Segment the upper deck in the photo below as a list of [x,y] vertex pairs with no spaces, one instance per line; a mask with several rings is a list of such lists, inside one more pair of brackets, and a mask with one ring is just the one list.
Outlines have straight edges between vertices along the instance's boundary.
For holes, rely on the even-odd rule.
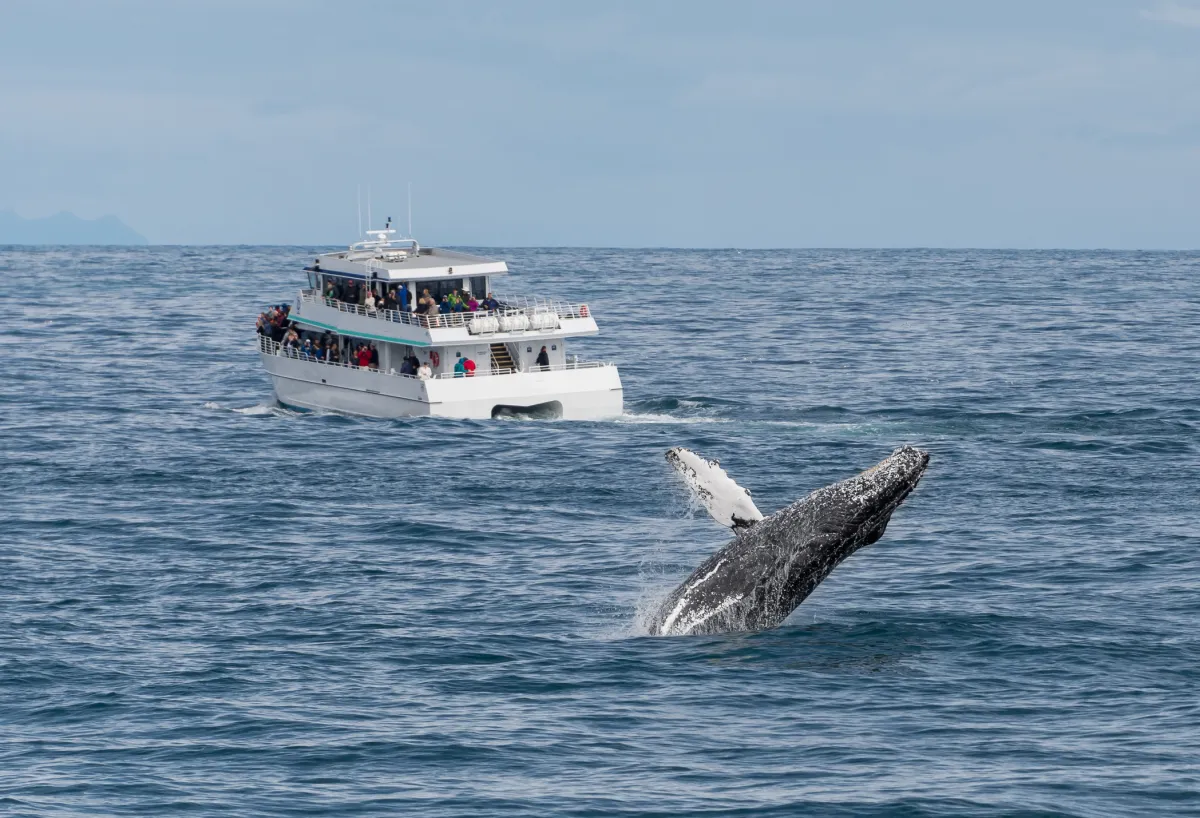
[[294,322],[355,337],[420,346],[444,346],[476,339],[512,340],[523,339],[538,340],[595,335],[599,330],[587,304],[573,304],[534,297],[503,295],[497,298],[501,305],[497,311],[461,312],[426,316],[418,313],[387,309],[368,310],[365,306],[325,297],[315,290],[302,290],[289,318]]
[[421,247],[413,240],[411,248],[399,248],[392,246],[381,248],[355,249],[319,255],[310,271],[326,272],[348,277],[389,282],[417,282],[451,278],[487,276],[505,274],[508,269],[505,262],[446,249]]
[[[492,296],[492,278],[507,273],[506,262],[455,251],[422,247],[413,239],[391,239],[392,229],[366,231],[374,238],[351,245],[347,250],[319,255],[307,270],[310,287],[303,290],[290,316],[291,320],[317,328],[368,339],[404,343],[417,346],[441,346],[478,338],[507,338],[548,339],[597,334],[598,327],[586,304],[574,304],[540,297]],[[447,299],[460,299],[455,311],[447,311]],[[466,301],[481,302],[467,311]],[[441,310],[434,310],[428,303],[441,304]]]

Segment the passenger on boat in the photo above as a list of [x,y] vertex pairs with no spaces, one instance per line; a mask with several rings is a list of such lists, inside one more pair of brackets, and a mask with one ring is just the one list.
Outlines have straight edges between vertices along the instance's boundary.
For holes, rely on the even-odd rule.
[[400,373],[401,375],[410,376],[414,376],[416,372],[413,367],[411,358],[406,357],[401,364]]
[[453,369],[455,378],[464,377],[466,373],[465,362],[467,358],[458,358]]
[[474,361],[469,358],[464,358],[463,363],[466,377],[473,377],[476,369],[476,365]]
[[547,371],[550,365],[548,353],[546,346],[542,346],[539,354],[536,359],[536,365],[543,371]]
[[300,350],[301,357],[306,360],[316,360],[315,353],[311,339],[305,339]]
[[369,316],[375,316],[377,312],[376,307],[376,300],[373,292],[367,289],[363,304],[365,307],[366,311]]
[[467,310],[474,312],[480,310],[480,304],[476,298],[472,294],[469,298],[466,305]]
[[448,295],[442,297],[441,303],[438,306],[440,314],[449,314],[454,311],[453,306]]
[[417,372],[417,376],[422,380],[427,380],[432,378],[433,374],[431,369],[427,362],[422,363]]
[[378,369],[380,361],[378,351],[373,341],[369,346],[369,363],[372,369]]
[[451,310],[455,312],[462,312],[465,307],[464,301],[457,288],[455,288],[449,296],[447,296]]
[[500,303],[494,298],[493,294],[489,292],[486,298],[482,303],[483,307],[490,312],[500,310]]
[[371,354],[369,348],[364,344],[360,344],[356,351],[356,361],[359,368],[365,369],[369,368],[371,361]]
[[[273,337],[277,341],[281,339],[274,335],[282,336],[283,317],[279,307],[273,306],[266,311],[260,313],[256,321],[256,329],[261,334]],[[279,330],[278,334],[275,330]]]
[[300,345],[299,336],[295,329],[288,329],[284,337],[283,344],[285,347],[292,348],[298,348]]
[[325,297],[328,299],[337,300],[338,293],[338,289],[332,281],[327,281],[325,291]]
[[410,296],[407,284],[401,283],[399,287],[399,292],[398,307],[401,311],[408,312]]
[[326,347],[326,362],[333,364],[340,364],[340,352],[337,344],[332,344]]

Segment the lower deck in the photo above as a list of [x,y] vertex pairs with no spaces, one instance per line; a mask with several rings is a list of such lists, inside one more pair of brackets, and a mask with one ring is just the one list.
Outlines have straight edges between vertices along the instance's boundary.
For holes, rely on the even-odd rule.
[[490,356],[486,366],[477,366],[473,375],[451,369],[422,377],[398,372],[381,360],[377,367],[320,359],[294,346],[285,346],[265,336],[259,336],[259,353],[280,402],[296,408],[326,410],[357,415],[388,418],[427,415],[460,418],[490,418],[512,413],[578,419],[601,419],[619,416],[623,408],[623,392],[617,369],[613,364],[571,361],[531,366],[526,368],[494,366]]

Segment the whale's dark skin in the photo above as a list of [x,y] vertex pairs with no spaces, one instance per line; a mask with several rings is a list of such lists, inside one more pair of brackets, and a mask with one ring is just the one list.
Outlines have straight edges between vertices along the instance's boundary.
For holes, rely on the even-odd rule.
[[650,632],[655,635],[711,634],[736,631],[757,631],[777,627],[846,557],[881,538],[893,512],[916,486],[928,465],[929,454],[909,446],[899,449],[876,466],[856,476],[818,490],[757,523],[701,564],[664,602],[651,622]]

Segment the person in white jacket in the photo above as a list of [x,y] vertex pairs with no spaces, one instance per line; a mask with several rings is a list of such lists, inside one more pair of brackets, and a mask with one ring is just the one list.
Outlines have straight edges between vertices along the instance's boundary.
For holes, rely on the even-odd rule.
[[432,378],[433,374],[428,362],[422,362],[422,363],[417,372],[418,377],[422,380],[427,380]]

